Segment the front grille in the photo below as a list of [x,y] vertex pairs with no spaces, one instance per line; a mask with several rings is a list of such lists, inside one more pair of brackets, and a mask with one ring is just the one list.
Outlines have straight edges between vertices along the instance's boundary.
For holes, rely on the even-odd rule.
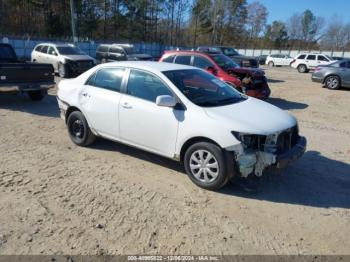
[[93,61],[89,60],[85,60],[87,61],[77,61],[77,64],[79,68],[88,68],[93,66]]

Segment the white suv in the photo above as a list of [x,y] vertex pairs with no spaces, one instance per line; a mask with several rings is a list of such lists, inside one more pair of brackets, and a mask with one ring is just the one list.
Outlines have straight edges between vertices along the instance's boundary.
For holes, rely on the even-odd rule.
[[199,186],[208,189],[219,189],[233,177],[261,176],[265,169],[272,166],[281,168],[302,155],[306,148],[306,139],[298,134],[297,120],[286,112],[268,103],[243,95],[230,86],[204,70],[189,66],[157,62],[129,61],[102,64],[71,80],[64,80],[59,83],[57,96],[61,115],[67,126],[69,136],[74,143],[81,146],[87,146],[98,136],[117,141],[157,154],[183,162],[187,173],[192,181]]
[[310,69],[313,69],[320,65],[327,65],[331,63],[336,62],[335,60],[327,55],[326,55],[319,53],[313,53],[307,54],[309,53],[303,53],[305,54],[300,54],[295,57],[291,64],[292,67],[298,69],[299,74],[300,73],[305,73],[309,72]]
[[278,66],[290,66],[291,61],[292,63],[293,58],[288,55],[282,54],[270,54],[272,55],[268,55],[266,59],[266,65],[271,66],[269,67]]

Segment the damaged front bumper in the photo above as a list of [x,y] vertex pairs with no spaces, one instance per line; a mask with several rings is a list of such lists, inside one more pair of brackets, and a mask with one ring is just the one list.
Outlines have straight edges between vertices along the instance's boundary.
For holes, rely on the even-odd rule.
[[236,154],[236,161],[241,176],[246,177],[253,173],[257,176],[261,176],[266,168],[270,167],[274,167],[279,169],[284,168],[290,163],[298,159],[303,155],[306,150],[306,138],[300,136],[296,144],[289,150],[281,154],[275,154],[263,151],[244,150]]

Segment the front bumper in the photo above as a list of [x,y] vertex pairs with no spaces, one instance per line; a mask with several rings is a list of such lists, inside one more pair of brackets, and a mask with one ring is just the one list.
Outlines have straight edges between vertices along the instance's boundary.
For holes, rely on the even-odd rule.
[[299,139],[297,143],[292,149],[287,152],[283,154],[278,155],[276,159],[276,167],[279,168],[285,168],[289,163],[293,162],[298,159],[304,154],[306,150],[307,142],[305,137],[299,137]]
[[21,83],[15,84],[17,83],[11,84],[12,83],[0,85],[0,93],[11,93],[26,92],[30,91],[47,90],[51,88],[55,87],[56,82],[40,82],[36,83]]

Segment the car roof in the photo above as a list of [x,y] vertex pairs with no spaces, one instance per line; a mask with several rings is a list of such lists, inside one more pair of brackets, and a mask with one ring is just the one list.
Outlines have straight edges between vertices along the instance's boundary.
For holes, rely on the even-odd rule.
[[194,69],[198,70],[198,68],[190,66],[178,64],[164,62],[146,61],[121,61],[117,62],[113,62],[102,64],[99,66],[100,68],[111,67],[115,66],[118,67],[127,67],[136,69],[145,70],[156,73],[160,72],[176,70],[183,70]]
[[192,55],[197,54],[207,56],[219,54],[223,54],[221,53],[217,53],[209,54],[205,52],[198,51],[186,50],[166,50],[163,55],[168,55],[183,54],[187,54]]
[[41,43],[37,44],[37,46],[42,45],[54,46],[59,47],[69,47],[67,46],[71,47],[75,47],[75,45],[71,43],[52,43],[46,42],[48,43]]

